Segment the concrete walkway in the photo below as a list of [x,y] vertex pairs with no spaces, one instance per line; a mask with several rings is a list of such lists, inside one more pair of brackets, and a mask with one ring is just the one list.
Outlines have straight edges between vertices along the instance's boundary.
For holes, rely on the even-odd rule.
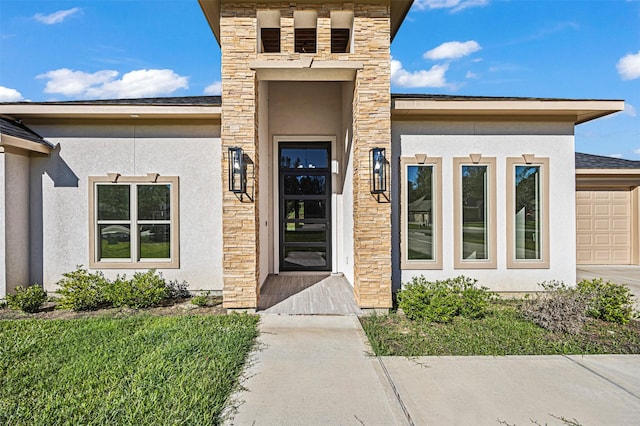
[[241,384],[246,389],[233,397],[238,410],[234,418],[225,423],[231,425],[400,425],[405,420],[376,358],[368,357],[363,334],[357,316],[306,316],[262,315],[260,326],[259,349],[253,353],[250,365]]
[[371,357],[357,317],[351,316],[306,316],[262,315],[260,346],[254,353],[241,385],[245,388],[232,397],[237,411],[228,411],[227,425],[527,425],[534,424],[563,425],[561,418],[577,421],[580,425],[638,425],[640,417],[640,356],[523,356],[501,357],[420,357],[411,359],[400,357]]

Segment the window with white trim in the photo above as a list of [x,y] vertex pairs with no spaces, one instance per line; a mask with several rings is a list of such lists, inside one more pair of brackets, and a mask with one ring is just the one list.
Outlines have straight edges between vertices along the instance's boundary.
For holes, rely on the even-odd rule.
[[442,269],[442,264],[442,207],[441,186],[442,162],[441,158],[428,158],[424,154],[413,157],[405,157],[401,158],[402,170],[402,232],[402,269]]
[[454,190],[455,194],[454,209],[454,227],[455,249],[454,268],[497,268],[496,249],[496,209],[495,188],[496,158],[483,158],[478,154],[474,154],[467,158],[454,158]]
[[162,177],[156,174],[144,176],[125,177],[112,174],[107,177],[90,177],[89,182],[91,207],[90,212],[90,266],[104,268],[179,268],[178,239],[178,177]]
[[521,158],[507,158],[507,234],[508,238],[507,251],[507,268],[549,268],[549,238],[548,225],[549,221],[548,198],[548,158],[536,158],[532,155],[526,155]]

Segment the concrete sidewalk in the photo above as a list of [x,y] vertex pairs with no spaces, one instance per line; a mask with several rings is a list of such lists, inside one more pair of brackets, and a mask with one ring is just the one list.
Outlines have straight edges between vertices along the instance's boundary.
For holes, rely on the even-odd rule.
[[367,356],[366,339],[356,316],[313,316],[261,315],[259,347],[253,354],[240,386],[247,389],[234,395],[232,404],[238,407],[237,413],[225,424],[234,425],[397,425],[407,423],[376,358]]
[[497,425],[563,424],[562,418],[576,421],[582,425],[640,425],[640,356],[521,356],[499,357],[422,357],[414,358],[370,356],[365,336],[355,316],[304,316],[262,315],[260,347],[254,352],[241,384],[246,389],[234,394],[233,404],[238,410],[228,412],[227,425]]

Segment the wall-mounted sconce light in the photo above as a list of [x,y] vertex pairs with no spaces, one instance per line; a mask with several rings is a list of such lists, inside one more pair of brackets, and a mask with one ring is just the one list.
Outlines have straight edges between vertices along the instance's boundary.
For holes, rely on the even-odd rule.
[[239,147],[230,147],[228,150],[228,163],[229,191],[238,194],[242,194],[246,192],[246,180],[245,165],[243,159],[243,150]]
[[370,190],[372,194],[381,194],[387,191],[386,162],[385,148],[372,148],[369,155],[371,175]]

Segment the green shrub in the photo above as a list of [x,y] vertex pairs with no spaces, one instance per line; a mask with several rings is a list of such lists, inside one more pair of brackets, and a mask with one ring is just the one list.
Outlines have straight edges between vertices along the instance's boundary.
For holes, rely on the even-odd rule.
[[59,288],[58,293],[61,297],[58,304],[58,308],[65,309],[71,309],[75,311],[93,310],[103,306],[106,301],[105,296],[105,292],[108,282],[100,270],[94,273],[90,273],[79,265],[76,270],[63,274],[63,278],[58,283]]
[[188,284],[186,281],[182,281],[181,283],[176,280],[173,280],[167,283],[167,298],[172,299],[176,299],[189,298],[191,295],[188,289]]
[[397,293],[398,304],[408,318],[414,320],[424,320],[443,323],[450,322],[457,316],[462,316],[473,319],[480,318],[485,315],[490,301],[494,298],[494,294],[485,287],[476,287],[477,280],[461,276],[441,281],[427,281],[424,276],[414,277],[414,278]]
[[25,288],[21,286],[16,287],[15,294],[7,294],[7,303],[9,307],[15,310],[20,310],[31,313],[38,311],[42,305],[47,299],[47,294],[40,285],[33,285]]
[[623,285],[616,284],[608,281],[604,282],[600,277],[592,280],[583,280],[576,285],[579,292],[588,298],[587,309],[587,315],[599,319],[610,322],[625,324],[629,322],[633,315],[633,307],[634,297],[629,288]]
[[203,294],[198,295],[192,298],[191,300],[191,304],[201,307],[204,307],[208,305],[210,292],[208,291]]
[[587,297],[574,288],[567,287],[563,282],[553,281],[540,283],[540,286],[546,291],[531,298],[526,298],[520,307],[523,317],[550,331],[574,334],[581,330],[586,320],[587,301]]
[[127,280],[125,276],[119,277],[107,286],[106,296],[107,300],[115,307],[145,308],[156,305],[169,296],[169,292],[166,281],[155,270],[151,270],[143,273],[135,273],[131,280]]

